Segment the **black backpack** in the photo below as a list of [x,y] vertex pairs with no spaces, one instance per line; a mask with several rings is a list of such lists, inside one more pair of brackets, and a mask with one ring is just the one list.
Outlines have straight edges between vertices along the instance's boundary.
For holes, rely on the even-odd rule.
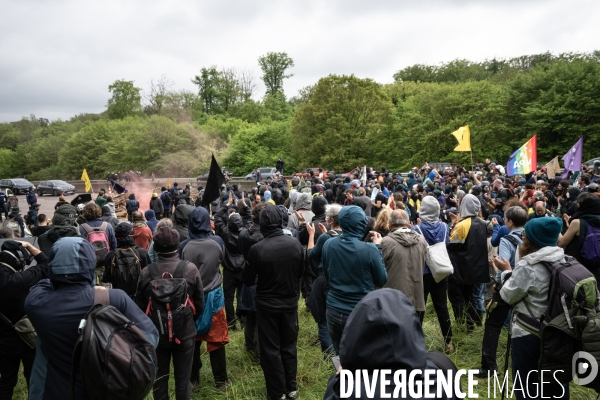
[[136,291],[138,279],[142,268],[141,266],[139,254],[134,248],[130,247],[126,248],[118,248],[113,254],[110,266],[110,275],[113,288],[120,289],[126,292],[131,297],[133,297]]
[[186,325],[196,312],[195,308],[187,292],[187,282],[182,276],[188,261],[180,261],[173,274],[166,272],[161,275],[156,264],[152,264],[147,267],[151,277],[149,288],[150,292],[149,300],[146,313],[151,319],[157,328],[161,337],[170,342],[180,343],[179,337],[184,330]]
[[117,309],[109,304],[109,290],[94,290],[94,304],[81,322],[79,329],[79,337],[74,348],[71,378],[71,395],[75,399],[75,386],[77,373],[81,373],[86,399],[97,400],[126,400],[141,400],[145,398],[152,388],[156,375],[156,362],[157,358],[155,349],[138,327]]

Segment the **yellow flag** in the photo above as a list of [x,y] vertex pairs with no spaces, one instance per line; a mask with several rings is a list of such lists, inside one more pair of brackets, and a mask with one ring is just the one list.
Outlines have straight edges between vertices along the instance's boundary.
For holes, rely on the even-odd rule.
[[83,180],[85,184],[85,192],[89,192],[91,188],[91,184],[90,180],[86,171],[86,169],[84,169],[82,175],[81,180]]
[[453,151],[471,151],[470,136],[470,131],[469,126],[465,126],[460,128],[451,134],[457,139],[459,144]]

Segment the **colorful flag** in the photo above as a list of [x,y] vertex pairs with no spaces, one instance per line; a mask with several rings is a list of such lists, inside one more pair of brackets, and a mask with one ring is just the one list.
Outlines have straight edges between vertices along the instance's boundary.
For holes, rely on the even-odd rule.
[[468,125],[458,129],[451,134],[458,140],[459,144],[453,151],[471,151],[470,136],[470,130]]
[[206,207],[215,200],[219,199],[220,195],[220,191],[221,187],[226,180],[213,154],[212,159],[206,186],[202,200],[202,206]]
[[548,177],[548,179],[554,179],[557,173],[561,172],[560,171],[560,165],[558,159],[558,157],[556,157],[553,159],[545,165],[546,171],[546,173]]
[[569,172],[581,171],[582,162],[583,142],[583,135],[577,142],[562,158],[564,162],[564,168],[562,176],[563,179],[567,178]]
[[537,164],[537,139],[535,134],[532,138],[510,156],[507,166],[506,173],[508,176],[523,175],[536,170]]
[[84,169],[82,175],[81,180],[83,180],[85,184],[85,191],[88,192],[89,192],[91,188],[91,184],[90,180],[86,171],[86,169]]

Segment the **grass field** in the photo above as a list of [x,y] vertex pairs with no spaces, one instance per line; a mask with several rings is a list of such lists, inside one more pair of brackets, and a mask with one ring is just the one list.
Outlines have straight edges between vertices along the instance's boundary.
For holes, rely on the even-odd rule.
[[[252,364],[245,350],[243,332],[239,331],[230,332],[231,343],[227,347],[227,368],[232,385],[225,394],[215,390],[208,354],[203,354],[203,367],[201,373],[201,383],[192,394],[192,399],[266,399],[264,379],[260,366]],[[298,342],[298,382],[300,398],[304,400],[322,399],[328,379],[334,373],[331,362],[321,362],[320,346],[311,345],[317,338],[317,326],[302,301],[299,307],[299,320],[300,330]],[[467,335],[459,327],[453,326],[456,351],[450,357],[460,369],[478,369],[480,364],[480,353],[483,328],[478,327],[473,334]],[[443,350],[443,340],[432,305],[428,303],[424,326],[425,337],[428,350]],[[598,398],[593,390],[583,388],[571,383],[571,399],[580,400],[590,400]],[[487,378],[479,381],[475,391],[481,398],[500,398],[500,394],[488,396]],[[13,398],[20,400],[27,399],[25,379],[21,376]],[[503,368],[507,334],[503,331],[500,340],[498,359],[498,365]],[[173,391],[170,398],[175,399]],[[173,379],[169,382],[172,388]],[[151,394],[147,399],[152,399]]]

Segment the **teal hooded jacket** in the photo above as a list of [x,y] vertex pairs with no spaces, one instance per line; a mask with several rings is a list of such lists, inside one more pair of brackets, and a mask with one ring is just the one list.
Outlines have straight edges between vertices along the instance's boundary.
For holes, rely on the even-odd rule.
[[337,237],[329,239],[323,247],[322,256],[323,271],[330,287],[327,299],[327,308],[345,314],[350,314],[358,302],[371,291],[384,286],[387,281],[387,272],[384,265],[380,246],[361,241],[366,229],[368,221],[362,209],[356,206],[348,206],[342,208],[338,216],[339,224],[343,233]]

